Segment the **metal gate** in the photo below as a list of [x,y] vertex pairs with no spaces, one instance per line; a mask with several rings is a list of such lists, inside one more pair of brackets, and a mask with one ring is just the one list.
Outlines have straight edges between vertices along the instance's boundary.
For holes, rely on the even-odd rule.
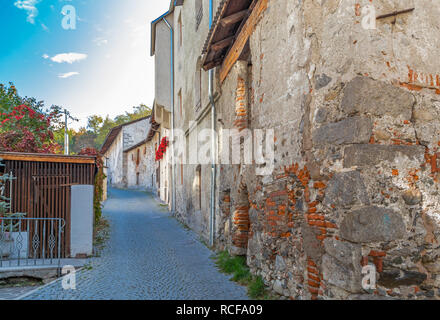
[[10,218],[0,217],[0,268],[36,265],[53,265],[55,262],[59,267],[62,257],[61,246],[63,233],[65,225],[64,219],[54,218]]

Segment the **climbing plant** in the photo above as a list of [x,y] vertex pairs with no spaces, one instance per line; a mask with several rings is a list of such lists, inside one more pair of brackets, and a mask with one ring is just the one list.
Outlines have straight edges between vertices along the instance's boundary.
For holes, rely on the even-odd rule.
[[94,190],[94,207],[95,223],[98,223],[101,218],[102,214],[103,189],[103,184],[106,177],[104,173],[104,164],[102,158],[100,154],[96,149],[92,148],[85,148],[79,152],[79,155],[87,155],[96,157],[96,164],[98,171],[95,177]]

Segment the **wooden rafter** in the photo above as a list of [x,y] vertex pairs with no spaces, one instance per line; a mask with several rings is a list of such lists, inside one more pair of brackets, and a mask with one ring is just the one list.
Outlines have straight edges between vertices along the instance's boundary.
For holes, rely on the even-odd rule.
[[223,62],[220,72],[220,81],[223,82],[226,78],[233,66],[240,56],[250,36],[253,32],[263,12],[265,12],[267,8],[268,4],[268,0],[259,0],[255,6],[246,22],[241,30]]
[[212,44],[211,47],[212,50],[214,51],[218,51],[223,49],[226,47],[230,46],[234,40],[235,37],[233,36],[231,36],[227,38]]
[[243,20],[246,16],[248,12],[248,10],[245,10],[238,12],[229,16],[225,17],[220,20],[220,24],[224,27],[228,26],[229,25],[234,24]]

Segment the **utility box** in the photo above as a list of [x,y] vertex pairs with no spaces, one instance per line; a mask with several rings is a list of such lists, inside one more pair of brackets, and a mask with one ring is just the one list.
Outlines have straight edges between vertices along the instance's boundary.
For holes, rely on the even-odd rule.
[[78,257],[91,256],[93,251],[93,236],[94,212],[93,207],[94,185],[71,185],[71,257]]

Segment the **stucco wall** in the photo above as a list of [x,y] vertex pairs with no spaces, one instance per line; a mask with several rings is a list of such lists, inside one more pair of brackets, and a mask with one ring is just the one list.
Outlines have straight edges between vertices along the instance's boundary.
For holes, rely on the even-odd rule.
[[108,186],[123,187],[123,135],[121,131],[117,137],[104,156],[106,159],[107,169],[106,167],[107,183]]
[[[171,37],[169,29],[164,21],[157,22],[156,31],[155,54],[155,69],[161,72],[155,72],[155,97],[156,103],[164,107],[169,111],[171,111],[171,41]],[[174,22],[173,14],[165,17],[172,27]]]

